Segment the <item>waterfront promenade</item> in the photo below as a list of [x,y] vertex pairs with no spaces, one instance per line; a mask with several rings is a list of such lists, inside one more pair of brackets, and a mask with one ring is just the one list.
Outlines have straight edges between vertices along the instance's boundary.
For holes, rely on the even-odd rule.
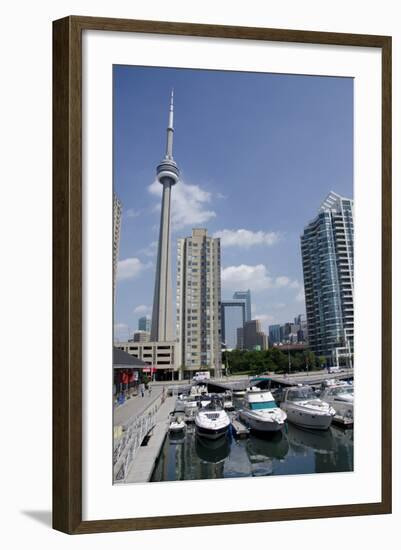
[[114,428],[115,445],[117,445],[119,456],[115,470],[116,481],[119,477],[119,472],[123,471],[124,482],[146,482],[150,479],[156,461],[168,430],[170,412],[174,409],[176,397],[167,397],[167,389],[162,385],[152,386],[151,394],[146,390],[144,397],[140,395],[132,397],[123,404],[115,407],[113,420]]
[[156,461],[159,455],[165,439],[168,430],[170,414],[174,409],[176,397],[167,397],[157,412],[155,425],[151,432],[147,445],[139,447],[125,481],[127,483],[141,483],[150,481]]
[[143,399],[140,395],[129,398],[125,403],[114,408],[113,426],[124,426],[128,421],[134,417],[138,417],[146,411],[161,395],[163,391],[163,386],[152,386],[151,394],[146,390]]

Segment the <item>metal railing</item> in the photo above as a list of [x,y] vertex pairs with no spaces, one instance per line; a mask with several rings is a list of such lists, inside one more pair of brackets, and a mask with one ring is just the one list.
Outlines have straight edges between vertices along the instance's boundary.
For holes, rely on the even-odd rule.
[[163,393],[150,408],[145,411],[139,416],[127,422],[122,428],[122,434],[120,438],[114,442],[113,459],[113,477],[115,483],[120,483],[125,481],[132,465],[135,456],[143,441],[156,424],[156,414],[161,405],[164,401],[165,397]]

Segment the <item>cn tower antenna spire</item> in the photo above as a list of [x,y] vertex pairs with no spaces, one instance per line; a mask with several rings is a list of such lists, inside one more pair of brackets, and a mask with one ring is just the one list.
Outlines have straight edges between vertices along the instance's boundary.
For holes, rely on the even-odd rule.
[[174,123],[174,88],[171,91],[170,101],[169,116],[167,132],[166,153],[166,159],[173,159],[173,145]]

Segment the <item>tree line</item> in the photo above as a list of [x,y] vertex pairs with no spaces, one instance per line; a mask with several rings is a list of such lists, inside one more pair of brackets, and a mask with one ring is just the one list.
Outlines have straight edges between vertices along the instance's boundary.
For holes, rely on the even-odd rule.
[[265,372],[274,372],[278,374],[299,371],[306,371],[324,367],[326,362],[325,357],[318,357],[311,350],[284,352],[277,348],[272,348],[264,351],[231,350],[233,351],[223,351],[223,363],[228,370],[229,374],[243,373],[256,374],[261,374]]

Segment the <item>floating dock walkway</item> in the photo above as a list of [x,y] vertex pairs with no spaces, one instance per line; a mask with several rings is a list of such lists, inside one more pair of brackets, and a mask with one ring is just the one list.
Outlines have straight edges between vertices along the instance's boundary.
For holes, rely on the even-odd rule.
[[249,436],[250,432],[249,428],[239,421],[237,417],[233,416],[232,418],[231,416],[231,423],[235,438],[236,437],[243,438]]

